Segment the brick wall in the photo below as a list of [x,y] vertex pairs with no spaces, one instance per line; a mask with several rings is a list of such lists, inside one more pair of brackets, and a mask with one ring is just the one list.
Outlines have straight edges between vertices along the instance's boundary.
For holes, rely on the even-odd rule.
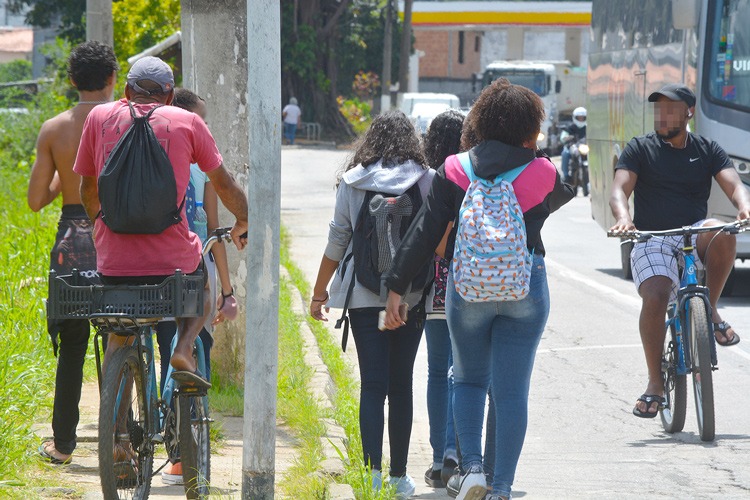
[[[419,62],[419,70],[420,78],[427,77],[471,78],[472,74],[481,71],[481,54],[482,32],[476,31],[460,31],[422,30],[416,29],[415,33],[415,49],[424,52]],[[461,51],[461,40],[463,36],[463,50]]]

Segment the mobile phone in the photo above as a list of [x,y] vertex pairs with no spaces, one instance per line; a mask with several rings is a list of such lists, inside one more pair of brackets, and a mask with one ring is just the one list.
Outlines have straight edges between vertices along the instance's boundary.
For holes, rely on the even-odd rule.
[[[402,302],[399,306],[399,315],[403,322],[407,322],[408,310],[408,304]],[[385,322],[386,310],[380,310],[378,318],[378,329],[381,331],[386,331]]]

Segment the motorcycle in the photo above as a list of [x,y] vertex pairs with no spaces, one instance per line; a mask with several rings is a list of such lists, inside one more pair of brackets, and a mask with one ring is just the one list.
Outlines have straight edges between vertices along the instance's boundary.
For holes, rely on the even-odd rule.
[[579,185],[582,189],[584,198],[589,195],[589,165],[588,158],[589,148],[586,141],[586,138],[582,138],[569,146],[570,156],[568,165],[570,182],[574,189],[577,196]]

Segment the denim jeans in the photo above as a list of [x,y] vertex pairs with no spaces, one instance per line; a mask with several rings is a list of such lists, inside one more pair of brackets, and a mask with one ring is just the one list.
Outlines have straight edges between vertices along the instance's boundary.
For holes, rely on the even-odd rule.
[[428,363],[427,404],[430,432],[430,443],[433,450],[433,463],[441,463],[447,458],[457,459],[455,436],[455,430],[453,420],[453,381],[449,374],[449,370],[452,365],[452,354],[448,327],[446,319],[428,319],[425,324],[425,333],[427,345]]
[[482,464],[481,441],[485,399],[490,382],[496,411],[495,463],[492,493],[509,496],[526,431],[529,386],[536,350],[547,320],[549,309],[549,296],[544,259],[538,254],[533,260],[529,296],[519,301],[471,303],[463,300],[455,290],[452,273],[449,278],[446,308],[454,359],[454,416],[460,442],[464,468]]
[[365,463],[377,470],[382,470],[382,451],[384,427],[384,408],[386,395],[389,403],[388,424],[390,451],[390,476],[401,476],[405,475],[413,418],[413,394],[412,390],[413,368],[422,332],[417,323],[416,314],[409,314],[407,324],[396,330],[383,332],[377,329],[379,308],[349,309],[352,331],[356,346],[361,380],[360,409],[359,415],[361,436]]
[[561,155],[561,160],[562,180],[566,182],[570,182],[570,174],[568,169],[569,167],[570,154],[570,150],[568,145],[563,147]]
[[290,142],[288,143],[294,145],[295,136],[296,134],[297,124],[292,124],[284,122],[283,127],[283,131],[284,137]]

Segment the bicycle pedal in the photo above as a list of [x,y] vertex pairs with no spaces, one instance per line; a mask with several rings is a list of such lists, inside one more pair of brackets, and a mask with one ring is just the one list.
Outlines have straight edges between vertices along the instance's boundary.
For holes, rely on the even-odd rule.
[[156,433],[158,434],[153,435],[151,439],[152,443],[161,444],[165,443],[164,442],[164,438],[162,434],[160,433]]
[[207,395],[207,390],[201,387],[181,386],[176,392],[177,396],[202,397]]

